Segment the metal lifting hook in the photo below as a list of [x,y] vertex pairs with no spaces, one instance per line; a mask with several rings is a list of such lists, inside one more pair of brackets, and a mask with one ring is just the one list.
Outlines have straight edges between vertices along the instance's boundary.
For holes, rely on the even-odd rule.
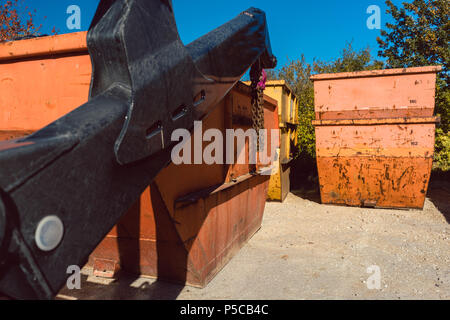
[[89,101],[72,112],[26,138],[0,143],[0,221],[0,286],[0,292],[14,298],[25,299],[52,299],[65,283],[67,266],[86,264],[89,255],[161,170],[169,163],[172,144],[170,138],[173,131],[179,128],[192,129],[194,122],[206,116],[257,60],[263,68],[275,68],[276,60],[271,51],[265,15],[263,11],[251,8],[226,24],[186,46],[182,44],[177,31],[171,0],[101,0],[87,37],[87,42],[93,68]]

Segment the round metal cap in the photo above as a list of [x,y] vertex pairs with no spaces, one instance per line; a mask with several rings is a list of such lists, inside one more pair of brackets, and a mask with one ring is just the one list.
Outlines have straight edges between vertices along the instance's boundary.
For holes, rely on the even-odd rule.
[[64,231],[64,227],[62,222],[60,218],[56,216],[47,216],[40,221],[36,230],[35,237],[35,241],[38,248],[43,251],[48,252],[54,250],[60,243],[63,237]]

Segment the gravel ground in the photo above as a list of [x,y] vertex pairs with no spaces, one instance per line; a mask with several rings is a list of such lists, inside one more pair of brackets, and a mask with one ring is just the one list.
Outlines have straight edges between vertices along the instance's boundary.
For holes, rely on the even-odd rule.
[[[315,191],[298,191],[289,195],[285,203],[267,203],[262,228],[205,289],[184,287],[146,279],[135,279],[123,275],[120,280],[111,283],[107,280],[85,275],[81,290],[71,291],[64,289],[59,298],[97,299],[253,299],[450,299],[450,183],[441,181],[430,186],[429,197],[426,201],[424,210],[387,210],[343,207],[320,205]],[[376,273],[368,273],[367,268],[375,265],[374,270],[379,270],[381,287],[369,289],[368,285],[377,283],[369,281],[369,277],[375,277]]]

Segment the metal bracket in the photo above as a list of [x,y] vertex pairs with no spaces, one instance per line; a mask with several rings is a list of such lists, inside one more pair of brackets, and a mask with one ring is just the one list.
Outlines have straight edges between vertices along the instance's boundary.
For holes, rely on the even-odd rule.
[[[173,130],[180,128],[191,129],[193,122],[206,116],[255,62],[259,60],[264,68],[276,66],[276,59],[272,56],[264,12],[257,9],[250,9],[228,23],[186,46],[181,43],[176,27],[170,0],[102,0],[88,33],[88,48],[92,59],[93,71],[89,102],[28,137],[0,143],[0,260],[0,292],[14,298],[36,298],[47,299],[56,295],[67,279],[67,267],[73,265],[84,266],[89,255],[156,176],[170,161],[171,143],[170,138]],[[55,223],[54,236],[44,247],[42,241],[47,239],[40,226],[46,221]]]

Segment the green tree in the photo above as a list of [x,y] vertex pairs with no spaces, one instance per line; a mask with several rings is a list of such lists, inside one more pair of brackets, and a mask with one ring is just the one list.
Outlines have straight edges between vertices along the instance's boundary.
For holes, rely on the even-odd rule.
[[381,36],[377,39],[381,49],[379,55],[387,59],[387,68],[394,68],[413,67],[431,65],[442,65],[443,69],[437,80],[436,113],[441,116],[441,127],[437,132],[435,167],[444,171],[450,169],[450,144],[448,143],[450,126],[450,76],[449,72],[450,56],[449,42],[450,38],[450,23],[449,19],[450,5],[449,0],[415,0],[410,3],[403,2],[402,7],[398,7],[388,0],[386,2],[388,8],[387,13],[392,16],[394,22],[385,24],[388,30],[381,30]]
[[[34,17],[37,10],[30,11],[28,7],[22,8],[22,0],[0,0],[0,41],[11,40],[22,37],[39,35],[41,27],[34,24]],[[21,8],[27,13],[21,14],[19,8]]]

